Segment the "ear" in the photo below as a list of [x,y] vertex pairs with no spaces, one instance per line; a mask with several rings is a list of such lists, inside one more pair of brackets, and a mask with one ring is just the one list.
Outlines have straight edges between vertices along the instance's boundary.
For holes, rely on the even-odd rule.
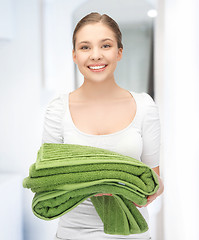
[[118,51],[117,61],[120,61],[122,58],[123,49],[121,48],[119,48]]
[[74,63],[76,63],[76,54],[74,48],[72,51],[72,55]]

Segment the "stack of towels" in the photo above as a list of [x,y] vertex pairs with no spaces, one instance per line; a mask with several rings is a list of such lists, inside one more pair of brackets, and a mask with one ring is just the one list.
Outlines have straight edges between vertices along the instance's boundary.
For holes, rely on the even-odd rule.
[[[131,234],[142,233],[148,230],[148,226],[144,218],[134,204],[143,205],[147,204],[147,196],[154,194],[158,190],[159,186],[157,176],[151,168],[134,158],[101,148],[74,144],[62,144],[44,143],[39,149],[36,162],[30,166],[29,172],[29,176],[23,180],[23,187],[31,189],[35,194],[32,203],[32,209],[34,214],[38,217],[45,220],[51,220],[59,217],[70,211],[86,199],[90,198],[104,225],[104,232],[108,234],[127,235]],[[104,195],[95,197],[98,193],[108,193],[113,195],[111,196]]]

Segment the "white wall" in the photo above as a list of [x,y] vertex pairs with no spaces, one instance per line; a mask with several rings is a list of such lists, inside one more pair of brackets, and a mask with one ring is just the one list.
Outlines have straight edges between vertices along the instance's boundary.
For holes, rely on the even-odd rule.
[[195,0],[188,1],[167,0],[163,1],[159,1],[159,14],[162,16],[158,26],[157,38],[158,42],[156,55],[157,59],[156,66],[156,99],[161,109],[162,131],[163,146],[162,147],[162,172],[165,184],[165,188],[163,205],[164,211],[164,240],[174,240],[178,239],[183,240],[195,240],[199,239],[198,219],[199,209],[197,201],[199,194],[198,182],[199,178],[198,172],[199,164],[198,141],[199,143],[199,94],[198,96],[199,83],[198,79],[199,73],[198,67],[199,63],[198,52],[198,36],[199,32],[198,25],[198,6]]
[[[59,75],[59,79],[53,79],[58,82],[56,90],[50,92],[48,88],[42,88],[42,55],[41,32],[41,15],[40,17],[41,4],[40,0],[17,0],[12,2],[14,11],[13,15],[14,19],[14,34],[12,39],[7,41],[0,39],[0,109],[1,113],[0,122],[0,143],[1,147],[0,154],[0,173],[15,173],[21,175],[22,178],[28,175],[28,168],[36,159],[37,151],[41,143],[43,120],[45,109],[47,104],[54,96],[59,91],[73,90],[74,83],[73,74],[73,65],[71,56],[71,37],[72,27],[71,22],[72,14],[76,6],[83,2],[79,0],[75,3],[68,0],[57,0],[53,10],[56,17],[56,22],[52,31],[57,37],[53,38],[54,46],[53,53],[57,52],[59,53],[56,57],[56,71],[60,71]],[[31,203],[33,195],[30,190],[22,189],[23,193],[23,207],[24,227],[24,240],[48,240],[52,239],[55,232],[57,221],[46,222],[35,217],[32,212],[31,207]],[[13,229],[18,226],[11,225]],[[4,224],[2,219],[0,226]]]
[[[0,167],[1,171],[19,172],[23,172],[24,166],[25,165],[34,158],[35,141],[39,136],[41,128],[40,126],[40,83],[41,79],[40,72],[40,48],[38,27],[39,21],[38,2],[33,0],[31,1],[16,1],[14,6],[15,14],[15,34],[12,40],[8,41],[0,41],[0,78],[1,92],[0,96],[1,110],[0,126],[1,130],[1,137],[0,141],[1,145],[1,158]],[[38,128],[38,132],[34,130]]]
[[0,177],[0,190],[1,194],[0,203],[0,216],[1,214],[0,223],[0,239],[13,240],[13,239],[17,240],[21,240],[23,236],[22,209],[22,192],[21,183],[22,179],[20,175],[18,174],[2,174],[1,172]]

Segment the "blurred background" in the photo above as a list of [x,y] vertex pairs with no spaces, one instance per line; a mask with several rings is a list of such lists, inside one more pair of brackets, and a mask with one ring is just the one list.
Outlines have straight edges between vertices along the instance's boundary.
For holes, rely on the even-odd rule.
[[85,15],[94,11],[107,14],[117,21],[122,31],[124,49],[123,58],[118,64],[115,76],[118,84],[123,88],[138,92],[147,92],[153,97],[159,108],[161,123],[161,146],[160,167],[165,186],[164,194],[149,206],[150,220],[152,240],[199,240],[198,220],[199,210],[198,202],[199,192],[199,125],[199,39],[198,16],[199,4],[197,0],[182,1],[172,0],[73,0],[0,0],[0,136],[0,240],[52,240],[56,230],[58,220],[44,221],[34,216],[31,207],[33,193],[29,190],[22,188],[22,179],[28,175],[29,165],[36,161],[37,151],[41,144],[44,115],[47,104],[59,93],[72,91],[81,85],[84,80],[72,60],[72,33],[77,22]]

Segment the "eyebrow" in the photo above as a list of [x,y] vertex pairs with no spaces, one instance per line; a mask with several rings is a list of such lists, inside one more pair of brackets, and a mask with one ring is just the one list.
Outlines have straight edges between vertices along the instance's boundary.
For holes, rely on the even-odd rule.
[[[114,41],[112,39],[108,38],[104,39],[102,39],[101,42],[103,42],[109,40]],[[84,43],[91,43],[88,41],[82,41],[78,43],[78,45]]]

